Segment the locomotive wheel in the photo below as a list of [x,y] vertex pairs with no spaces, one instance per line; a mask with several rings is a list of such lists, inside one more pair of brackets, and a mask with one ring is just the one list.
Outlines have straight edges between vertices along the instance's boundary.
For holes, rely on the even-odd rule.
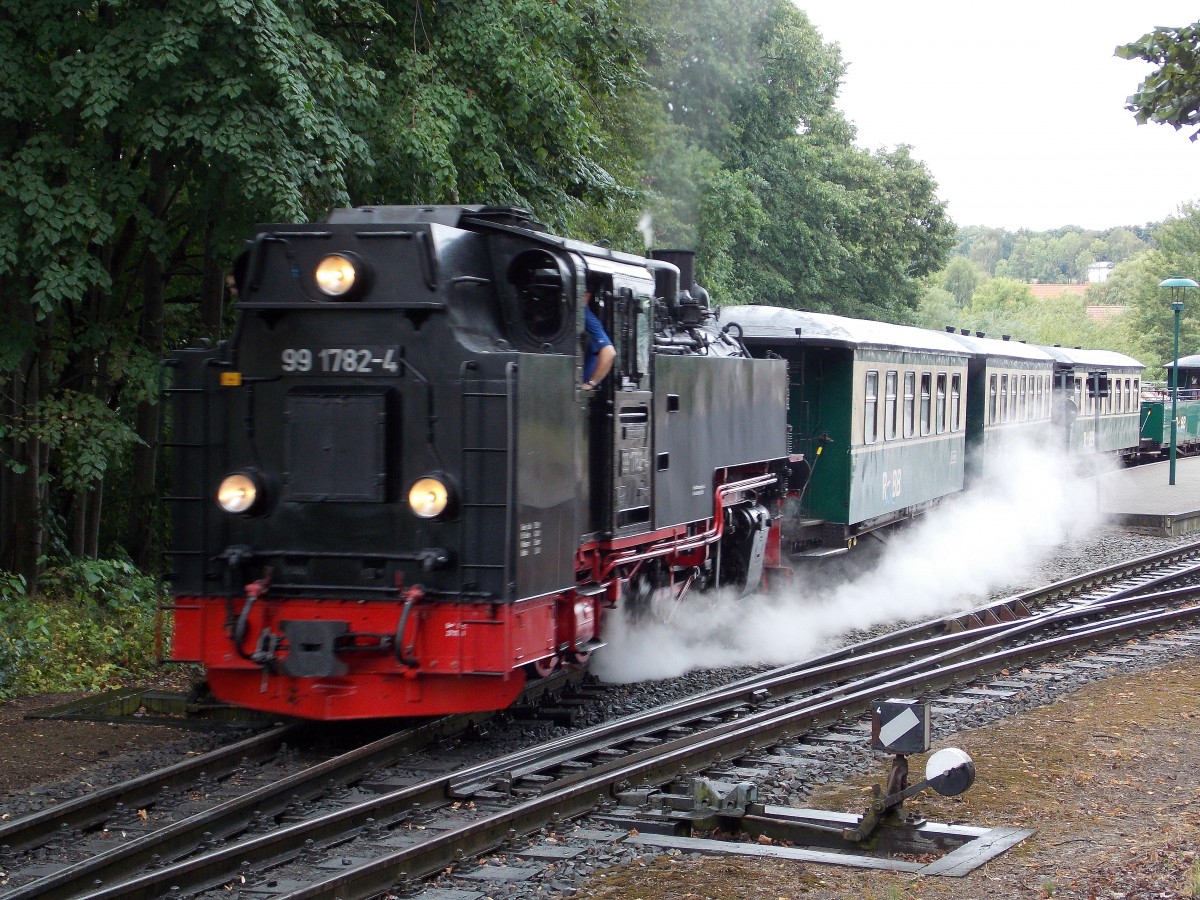
[[673,619],[681,604],[683,596],[686,592],[686,586],[674,586],[663,576],[660,565],[639,570],[629,581],[622,600],[630,619],[636,623],[656,623],[667,624]]
[[547,677],[557,670],[563,661],[558,654],[535,661],[530,665],[535,675],[539,678],[543,678]]
[[585,668],[592,654],[592,651],[581,652],[577,651],[569,654],[566,664],[574,668]]

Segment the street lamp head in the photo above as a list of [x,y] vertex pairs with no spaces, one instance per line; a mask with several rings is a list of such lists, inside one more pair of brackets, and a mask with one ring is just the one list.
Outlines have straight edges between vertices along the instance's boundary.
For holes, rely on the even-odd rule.
[[1193,280],[1182,276],[1172,276],[1159,283],[1159,288],[1200,288],[1200,284]]

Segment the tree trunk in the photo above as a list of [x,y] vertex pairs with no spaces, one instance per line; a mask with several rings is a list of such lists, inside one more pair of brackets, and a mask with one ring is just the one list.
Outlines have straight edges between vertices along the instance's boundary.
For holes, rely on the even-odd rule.
[[[156,397],[153,402],[139,402],[136,412],[136,431],[142,442],[133,448],[130,476],[131,505],[126,531],[125,546],[134,562],[143,569],[152,568],[155,545],[153,538],[154,512],[157,493],[156,476],[156,460],[159,442],[160,412]],[[141,345],[160,358],[163,354],[164,312],[164,265],[151,246],[147,246],[143,253],[141,272],[143,304],[140,327]],[[162,154],[156,152],[150,162],[151,186],[152,195],[147,198],[147,205],[156,219],[164,219],[169,205],[168,167]]]
[[99,539],[104,491],[104,481],[100,480],[89,493],[88,510],[84,552],[89,557],[98,558],[100,554],[99,545]]
[[[43,535],[40,484],[42,449],[40,442],[32,438],[28,440],[9,440],[9,455],[17,470],[12,474],[11,529],[4,552],[4,564],[15,573],[24,577],[30,594],[36,590],[38,575],[38,561],[42,552]],[[13,412],[18,421],[22,421],[39,400],[41,387],[40,371],[35,354],[31,353],[26,356],[20,371],[27,373],[25,379],[17,378],[12,382]]]
[[225,291],[225,283],[224,274],[216,258],[214,250],[214,223],[211,215],[205,230],[200,304],[201,320],[204,335],[215,341],[219,340],[222,332],[223,302]]

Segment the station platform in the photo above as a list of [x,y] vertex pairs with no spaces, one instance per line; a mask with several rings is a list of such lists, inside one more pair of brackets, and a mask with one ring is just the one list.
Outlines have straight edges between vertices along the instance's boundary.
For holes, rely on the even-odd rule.
[[1165,536],[1178,536],[1200,530],[1200,456],[1176,459],[1176,484],[1170,485],[1169,461],[1151,463],[1097,475],[1097,501],[1099,509],[1110,521],[1131,528]]

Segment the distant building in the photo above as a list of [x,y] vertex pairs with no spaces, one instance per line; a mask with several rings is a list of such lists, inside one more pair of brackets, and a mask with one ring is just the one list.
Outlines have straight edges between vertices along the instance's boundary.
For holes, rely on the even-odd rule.
[[1091,264],[1088,269],[1088,282],[1094,284],[1103,283],[1111,273],[1114,267],[1113,263],[1106,261],[1098,261]]

